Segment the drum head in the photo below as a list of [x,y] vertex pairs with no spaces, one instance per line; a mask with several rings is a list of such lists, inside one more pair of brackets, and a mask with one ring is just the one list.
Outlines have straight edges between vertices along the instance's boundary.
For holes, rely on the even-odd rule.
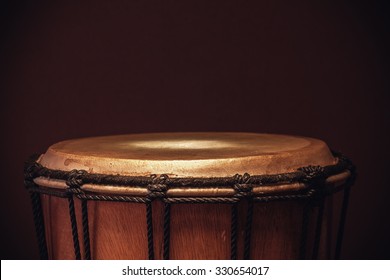
[[92,173],[129,175],[134,176],[147,176],[153,174],[166,174],[172,177],[223,177],[246,173],[253,175],[285,173],[295,171],[302,166],[315,165],[325,166],[335,164],[337,161],[323,141],[311,138],[270,134],[240,133],[160,133],[138,134],[85,138],[65,141],[52,145],[43,156],[37,161],[46,168],[68,171],[75,169],[82,169]]

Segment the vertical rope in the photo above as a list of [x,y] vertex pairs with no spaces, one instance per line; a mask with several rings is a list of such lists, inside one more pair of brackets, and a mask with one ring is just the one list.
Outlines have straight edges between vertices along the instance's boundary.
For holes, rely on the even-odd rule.
[[152,202],[150,201],[149,200],[146,204],[146,213],[147,229],[148,247],[148,258],[151,260],[155,259],[154,258],[154,253],[153,234],[153,228],[152,209]]
[[232,205],[231,212],[231,258],[232,260],[236,260],[237,258],[237,234],[238,210],[237,203],[235,203]]
[[300,248],[299,259],[304,260],[306,259],[307,243],[308,230],[309,218],[309,214],[311,206],[311,203],[308,201],[306,201],[304,206],[303,209],[302,226],[301,233]]
[[169,260],[170,246],[170,210],[171,206],[169,203],[165,202],[164,211],[164,216],[163,235],[163,259],[165,260]]
[[253,216],[253,202],[252,198],[249,198],[248,201],[248,206],[246,218],[245,232],[244,247],[244,258],[245,260],[249,260],[250,258],[250,253],[251,233]]
[[84,247],[85,253],[84,251],[85,259],[87,260],[91,260],[90,243],[89,229],[88,214],[88,208],[87,201],[88,200],[84,199],[80,202],[82,202],[82,217],[83,235]]
[[321,233],[322,229],[323,219],[325,199],[323,198],[322,198],[319,205],[317,218],[316,225],[314,242],[312,255],[312,259],[318,259],[318,255],[320,242]]
[[45,232],[44,221],[41,203],[40,194],[31,191],[30,196],[32,204],[33,215],[36,233],[38,244],[39,249],[40,259],[45,260],[49,259],[48,258],[48,252],[47,248]]
[[75,210],[73,196],[69,194],[68,198],[69,210],[71,226],[73,240],[75,256],[76,260],[80,260],[81,258],[79,240],[78,236],[77,223],[76,219]]
[[341,213],[339,225],[338,229],[336,245],[335,254],[335,259],[340,259],[342,242],[343,240],[344,230],[349,200],[350,190],[351,186],[350,185],[345,188],[345,189],[343,193],[343,199]]

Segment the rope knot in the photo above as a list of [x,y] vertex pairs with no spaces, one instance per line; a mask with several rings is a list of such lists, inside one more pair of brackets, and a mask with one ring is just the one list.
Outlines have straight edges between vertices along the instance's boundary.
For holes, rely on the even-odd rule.
[[305,173],[305,177],[303,178],[303,182],[308,184],[312,191],[313,200],[312,201],[313,205],[314,205],[318,206],[320,202],[325,197],[326,193],[326,186],[325,182],[326,178],[324,170],[324,168],[320,166],[308,166],[306,167],[300,168],[299,170]]
[[43,166],[35,161],[29,161],[31,162],[26,162],[24,168],[24,176],[25,182],[32,181],[37,175],[37,173],[42,167]]
[[153,193],[163,193],[167,191],[167,186],[163,184],[152,184],[148,185],[148,190]]
[[238,174],[234,175],[234,178],[236,182],[233,187],[236,192],[236,196],[242,197],[251,196],[252,194],[252,188],[253,190],[252,184],[249,184],[250,178],[251,178],[249,174],[248,173],[244,173],[243,175]]
[[253,189],[251,184],[235,184],[234,187],[233,187],[236,192],[241,193],[250,193],[252,190]]
[[320,166],[306,166],[308,167],[304,167],[297,169],[302,172],[305,173],[305,177],[303,179],[304,182],[310,184],[314,182],[315,183],[325,180],[325,177],[324,168]]
[[148,197],[152,199],[157,198],[162,198],[166,196],[167,186],[166,184],[169,178],[168,175],[164,174],[162,174],[159,176],[158,176],[154,174],[152,175],[151,176],[152,180],[152,184],[149,184],[147,187],[149,192]]
[[70,170],[66,184],[71,192],[78,193],[80,188],[83,183],[83,176],[88,173],[84,170],[77,170],[75,169],[71,171]]

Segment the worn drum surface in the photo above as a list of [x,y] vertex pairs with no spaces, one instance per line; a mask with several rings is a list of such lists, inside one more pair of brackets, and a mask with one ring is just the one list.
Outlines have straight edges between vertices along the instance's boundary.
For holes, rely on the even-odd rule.
[[32,194],[37,232],[43,258],[58,259],[88,258],[97,259],[228,259],[233,258],[270,259],[335,258],[339,253],[346,208],[346,196],[342,213],[334,213],[334,193],[350,187],[353,177],[353,167],[349,161],[332,153],[324,142],[311,138],[282,135],[246,133],[151,133],[87,138],[64,141],[53,145],[26,167],[26,185]]

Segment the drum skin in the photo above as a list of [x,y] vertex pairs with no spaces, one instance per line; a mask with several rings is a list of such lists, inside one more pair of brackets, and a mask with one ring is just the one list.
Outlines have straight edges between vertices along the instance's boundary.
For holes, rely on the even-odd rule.
[[[69,171],[75,169],[86,170],[91,173],[138,176],[167,174],[171,177],[224,177],[247,173],[252,175],[275,174],[296,171],[298,167],[334,165],[337,161],[324,142],[313,138],[267,134],[241,133],[154,133],[100,137],[71,140],[58,143],[50,147],[37,161],[43,166],[51,169]],[[230,259],[231,249],[231,204],[200,203],[196,204],[181,203],[171,205],[170,217],[170,259]],[[89,230],[92,259],[148,259],[148,246],[146,212],[146,204],[129,202],[88,201]],[[276,202],[254,203],[250,255],[250,259],[299,259],[304,202],[300,201],[274,201]],[[74,253],[70,219],[67,199],[41,194],[49,259],[74,259]],[[331,249],[334,245],[333,228],[334,197],[328,196],[325,201],[325,207],[318,258],[322,259],[331,258]],[[157,199],[152,202],[153,236],[155,259],[163,259],[163,227],[164,203]],[[238,205],[237,258],[243,258],[246,217],[248,204],[247,200],[241,200]],[[313,243],[317,208],[310,209],[308,224],[308,244]],[[80,199],[74,198],[79,237],[83,236]],[[37,178],[34,183],[58,189],[66,188],[63,182],[58,182]],[[179,195],[184,196],[201,194],[202,190],[184,188],[175,190]],[[290,193],[294,188],[288,185],[280,188],[279,194]],[[217,186],[208,196],[212,196],[219,191]],[[107,194],[114,191],[107,186]],[[307,252],[311,252],[312,248],[308,245]],[[83,242],[79,242],[83,253]],[[98,192],[105,193],[104,187]]]

